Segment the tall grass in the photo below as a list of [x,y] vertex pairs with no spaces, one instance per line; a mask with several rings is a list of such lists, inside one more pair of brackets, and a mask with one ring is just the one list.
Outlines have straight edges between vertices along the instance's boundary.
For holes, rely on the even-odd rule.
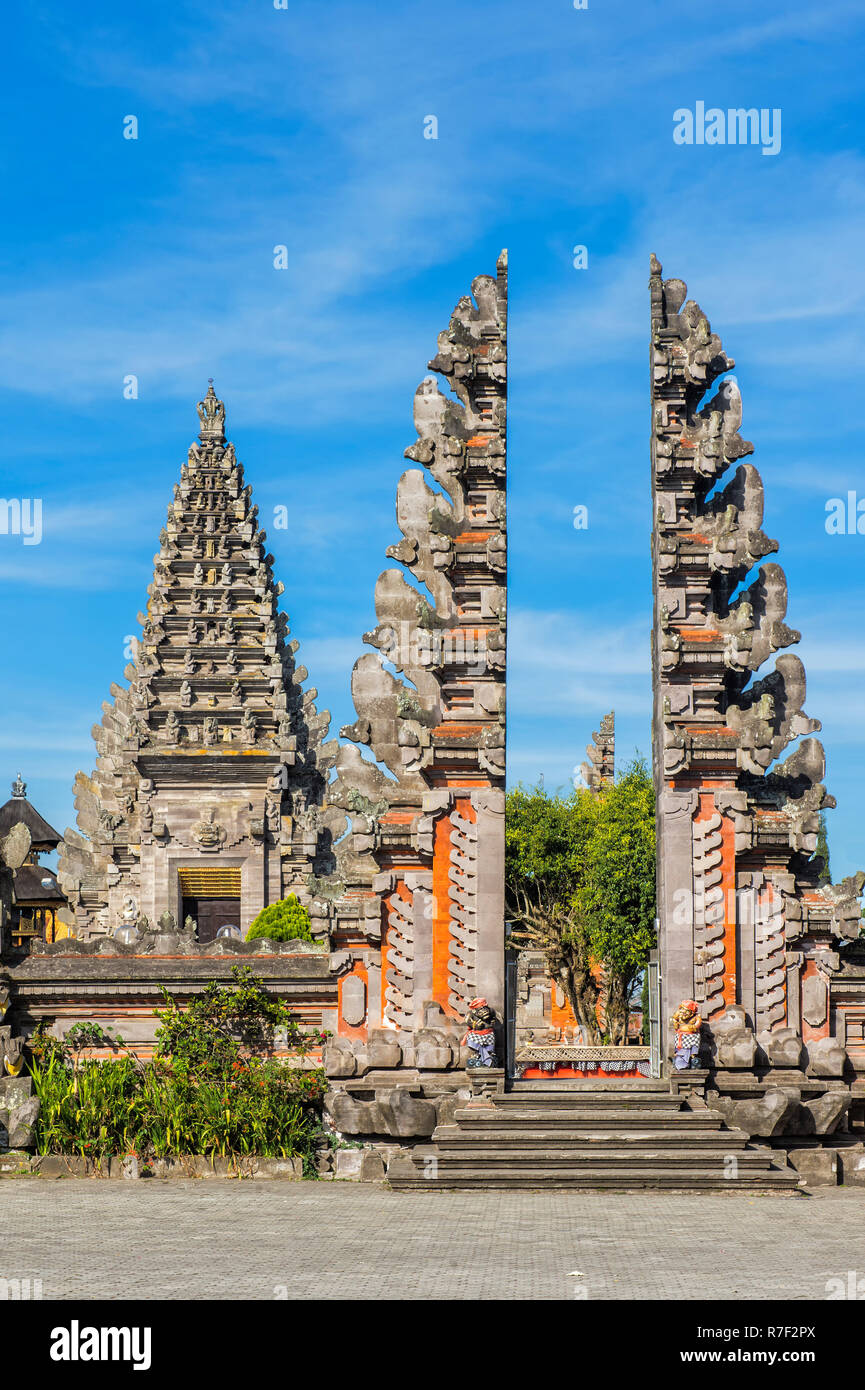
[[302,1071],[282,1061],[251,1059],[235,1062],[230,1073],[213,1079],[191,1078],[163,1063],[144,1065],[130,1055],[111,1060],[83,1060],[74,1065],[59,1049],[31,1062],[31,1072],[40,1104],[36,1135],[37,1153],[73,1154],[98,1160],[135,1152],[144,1161],[182,1154],[279,1157],[301,1156],[309,1165],[320,1128],[320,1104],[325,1085],[322,1071]]

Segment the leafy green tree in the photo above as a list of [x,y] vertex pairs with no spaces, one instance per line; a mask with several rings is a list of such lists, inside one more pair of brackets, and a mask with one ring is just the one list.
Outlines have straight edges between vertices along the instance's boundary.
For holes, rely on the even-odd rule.
[[515,923],[510,942],[517,948],[543,950],[551,978],[561,986],[575,1016],[590,1041],[600,1041],[596,1010],[600,987],[592,971],[587,925],[576,895],[585,870],[586,849],[597,815],[597,800],[586,789],[577,789],[565,797],[548,794],[541,781],[533,789],[519,786],[508,794],[506,812],[506,904],[509,918]]
[[506,823],[506,898],[509,917],[516,923],[510,940],[518,948],[543,950],[551,978],[560,984],[589,1042],[602,1040],[595,1010],[601,993],[597,965],[604,966],[604,1000],[610,1041],[625,1042],[632,994],[655,941],[655,835],[653,786],[645,763],[637,758],[615,783],[595,793],[579,788],[566,796],[549,795],[541,783],[529,790],[521,786],[508,793]]
[[295,894],[290,894],[287,898],[262,910],[253,921],[247,933],[246,940],[251,940],[263,938],[278,941],[287,941],[295,939],[312,942],[313,938],[310,928],[310,916],[308,910],[300,903]]
[[585,871],[577,894],[588,925],[588,938],[591,954],[605,966],[607,1029],[612,1043],[625,1043],[632,994],[656,941],[655,828],[655,802],[652,782],[644,761],[636,759],[615,783],[603,789],[598,798],[598,816],[586,852]]
[[156,1061],[169,1062],[175,1071],[181,1071],[193,1078],[225,1073],[241,1056],[266,1057],[273,1052],[276,1032],[281,1030],[291,1047],[301,1047],[305,1040],[287,1002],[270,993],[249,968],[236,965],[232,967],[233,985],[224,987],[213,981],[182,1008],[176,998],[163,988],[164,1009],[154,1011],[161,1025],[157,1032]]

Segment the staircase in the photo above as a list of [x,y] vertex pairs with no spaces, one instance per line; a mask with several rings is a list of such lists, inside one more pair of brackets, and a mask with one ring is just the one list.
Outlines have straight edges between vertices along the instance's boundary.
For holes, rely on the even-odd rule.
[[745,1131],[726,1128],[720,1113],[709,1109],[692,1109],[662,1081],[629,1079],[609,1081],[516,1082],[512,1091],[468,1102],[454,1113],[454,1122],[437,1126],[431,1142],[394,1157],[387,1171],[390,1184],[395,1190],[480,1189],[524,1189],[724,1191],[797,1191],[800,1179],[794,1169],[776,1166],[777,1156],[768,1149],[752,1146]]

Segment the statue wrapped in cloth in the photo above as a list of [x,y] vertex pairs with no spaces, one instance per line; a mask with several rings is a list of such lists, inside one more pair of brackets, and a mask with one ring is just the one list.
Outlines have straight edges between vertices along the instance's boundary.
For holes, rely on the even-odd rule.
[[469,1001],[467,1020],[468,1029],[462,1041],[470,1049],[466,1067],[491,1067],[495,1065],[495,1014],[482,996]]
[[681,1003],[670,1019],[675,1031],[675,1052],[674,1063],[677,1070],[691,1069],[699,1067],[699,1056],[702,1022],[696,1002],[692,1000],[686,1000]]

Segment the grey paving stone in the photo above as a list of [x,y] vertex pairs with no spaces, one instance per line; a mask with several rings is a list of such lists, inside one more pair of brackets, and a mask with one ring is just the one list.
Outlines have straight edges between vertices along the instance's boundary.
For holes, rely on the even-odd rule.
[[813,1198],[778,1196],[500,1192],[394,1193],[382,1187],[343,1183],[255,1183],[183,1180],[113,1183],[74,1179],[53,1182],[31,1178],[0,1181],[0,1279],[41,1279],[43,1299],[156,1299],[505,1300],[722,1298],[824,1300],[829,1279],[865,1278],[865,1196],[861,1189],[824,1189]]

